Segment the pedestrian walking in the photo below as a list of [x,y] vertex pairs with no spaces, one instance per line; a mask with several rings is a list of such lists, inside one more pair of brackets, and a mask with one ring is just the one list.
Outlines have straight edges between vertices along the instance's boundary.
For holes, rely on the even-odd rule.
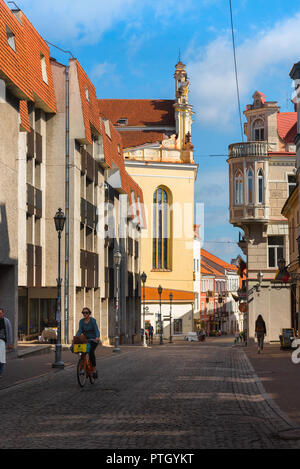
[[255,333],[257,338],[258,344],[258,348],[257,352],[260,353],[263,349],[264,341],[264,337],[266,334],[266,326],[262,316],[260,314],[257,318],[255,325]]
[[152,327],[151,322],[148,329],[149,335],[149,345],[153,344],[153,325]]
[[13,338],[12,327],[10,322],[8,318],[5,317],[4,309],[0,308],[0,378],[2,377],[3,369],[6,362],[6,346],[10,349],[14,348],[13,347]]
[[237,330],[235,334],[235,343],[239,343],[240,334],[238,330]]

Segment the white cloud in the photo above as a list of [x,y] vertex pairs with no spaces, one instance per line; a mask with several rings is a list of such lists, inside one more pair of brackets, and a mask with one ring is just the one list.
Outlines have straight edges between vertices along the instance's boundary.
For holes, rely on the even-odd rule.
[[165,2],[158,0],[89,0],[87,3],[82,0],[38,0],[18,0],[19,6],[44,38],[50,41],[57,41],[62,44],[71,44],[94,45],[100,40],[104,33],[108,31],[122,21],[131,23],[131,25],[139,25],[143,23],[145,29],[150,16],[163,23],[172,16],[180,15],[195,8],[193,0],[188,0],[178,8],[177,0],[165,0]]
[[231,263],[231,260],[239,255],[243,256],[243,254],[236,242],[229,238],[225,237],[222,237],[215,240],[211,240],[204,243],[203,248],[224,260]]
[[[231,31],[222,34],[200,51],[191,45],[188,51],[189,56],[188,65],[188,70],[191,81],[191,101],[194,105],[197,119],[202,123],[210,125],[220,125],[230,127],[231,120],[237,112],[237,101],[231,35]],[[291,18],[275,23],[274,28],[258,33],[254,36],[243,41],[236,49],[240,94],[242,98],[249,98],[256,89],[258,79],[266,78],[276,79],[276,73],[282,73],[282,68],[286,69],[287,76],[294,62],[298,61],[300,57],[299,43],[300,37],[300,13]]]
[[228,196],[229,192],[228,187],[228,170],[216,170],[215,168],[208,171],[202,170],[198,175],[195,187],[195,193],[197,201],[203,202],[205,206],[212,207],[223,207],[226,212],[228,204]]
[[42,0],[19,0],[19,5],[30,20],[39,31],[43,37],[51,41],[59,41],[65,44],[70,43],[94,44],[97,43],[105,31],[109,30],[116,22],[121,21],[131,15],[139,9],[137,0],[89,0],[89,2],[84,2],[81,0]]
[[90,74],[92,80],[98,80],[105,76],[109,75],[111,78],[111,76],[115,71],[116,66],[117,65],[106,62],[102,63],[101,63],[94,66],[91,71]]

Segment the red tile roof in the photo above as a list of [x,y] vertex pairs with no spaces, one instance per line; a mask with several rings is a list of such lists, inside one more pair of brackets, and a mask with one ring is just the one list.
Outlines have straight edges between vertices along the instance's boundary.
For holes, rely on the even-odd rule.
[[[167,289],[163,288],[161,298],[162,302],[167,302],[171,301],[169,296],[171,292],[173,295],[173,302],[179,301],[184,302],[193,302],[195,297],[194,296],[194,292],[181,290]],[[145,285],[145,300],[148,301],[158,302],[160,301],[160,297],[158,293],[158,291],[156,287],[146,287]]]
[[[49,47],[37,32],[25,15],[20,11],[21,24],[3,1],[4,0],[0,0],[0,76],[6,83],[14,94],[21,99],[34,101],[47,112],[56,112],[56,108],[52,77],[50,65],[50,54]],[[6,26],[14,33],[15,51],[8,43],[6,31]],[[42,74],[41,57],[41,53],[45,58],[46,68],[47,72],[48,84],[44,82]]]
[[139,218],[140,222],[143,220],[143,224],[145,227],[146,221],[145,216],[142,190],[126,171],[124,161],[121,137],[110,121],[109,123],[110,133],[110,137],[106,134],[104,122],[99,119],[100,125],[100,129],[103,139],[104,152],[106,164],[112,169],[114,163],[119,168],[120,172],[122,188],[128,194],[131,211],[131,217],[134,218],[134,215],[132,203],[132,191],[134,191],[137,214],[139,216],[138,197],[141,205],[142,214],[141,215],[143,219]]
[[201,266],[200,271],[202,275],[213,275],[213,271],[209,269],[209,268],[206,263],[201,262]]
[[124,148],[128,148],[135,147],[147,144],[160,143],[164,140],[165,136],[164,132],[148,131],[119,131],[122,138]]
[[[88,143],[92,144],[92,138],[91,125],[100,134],[101,130],[97,97],[95,88],[84,70],[76,59],[71,59],[76,62],[78,78],[81,99],[82,107],[85,129],[86,138]],[[88,100],[87,97],[87,92],[88,94]]]
[[286,143],[294,143],[294,140],[297,134],[297,113],[295,112],[285,112],[281,113],[281,112],[277,114],[277,126],[279,137]]
[[237,271],[238,269],[235,265],[227,263],[216,256],[210,253],[204,249],[202,247],[201,252],[201,260],[205,261],[205,258],[212,261],[218,265],[226,269]]
[[114,125],[118,126],[118,120],[122,118],[128,119],[128,126],[142,127],[157,126],[168,126],[175,127],[175,115],[173,105],[175,100],[159,100],[155,99],[151,100],[143,99],[99,99],[99,108],[101,116],[109,119]]
[[256,93],[259,94],[261,96],[261,100],[263,104],[265,103],[266,99],[266,94],[265,96],[262,92],[256,91],[257,92],[253,94],[255,95]]

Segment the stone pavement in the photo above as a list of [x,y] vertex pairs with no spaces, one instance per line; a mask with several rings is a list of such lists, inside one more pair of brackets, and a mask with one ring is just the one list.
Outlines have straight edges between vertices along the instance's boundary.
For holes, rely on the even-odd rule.
[[263,359],[256,357],[250,347],[245,354],[245,348],[232,346],[232,338],[210,338],[204,343],[181,343],[158,345],[147,348],[135,346],[121,346],[121,354],[114,354],[111,348],[98,347],[98,370],[100,378],[93,386],[88,383],[82,390],[76,382],[75,357],[65,351],[63,358],[68,366],[63,370],[50,370],[50,365],[55,354],[47,354],[22,359],[23,368],[39,367],[34,379],[27,377],[21,382],[4,387],[9,373],[20,359],[9,361],[0,389],[1,425],[6,431],[0,442],[0,448],[50,448],[157,449],[258,448],[300,448],[300,440],[284,439],[278,435],[288,435],[294,424],[289,418],[268,395],[257,376],[262,370],[255,371],[252,365],[258,362],[262,368]]
[[245,347],[244,350],[266,391],[278,406],[292,419],[295,424],[300,425],[300,363],[295,365],[292,361],[292,354],[294,349],[281,350],[279,344],[265,344],[263,352],[259,355],[255,345]]

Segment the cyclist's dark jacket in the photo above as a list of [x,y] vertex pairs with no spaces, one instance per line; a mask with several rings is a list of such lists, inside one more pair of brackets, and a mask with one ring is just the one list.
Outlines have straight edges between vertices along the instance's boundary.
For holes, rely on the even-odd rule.
[[81,336],[79,335],[84,334],[88,339],[92,339],[99,338],[100,336],[100,332],[98,328],[97,323],[95,318],[90,317],[89,323],[85,323],[84,319],[79,320],[79,328],[77,333],[76,336]]

